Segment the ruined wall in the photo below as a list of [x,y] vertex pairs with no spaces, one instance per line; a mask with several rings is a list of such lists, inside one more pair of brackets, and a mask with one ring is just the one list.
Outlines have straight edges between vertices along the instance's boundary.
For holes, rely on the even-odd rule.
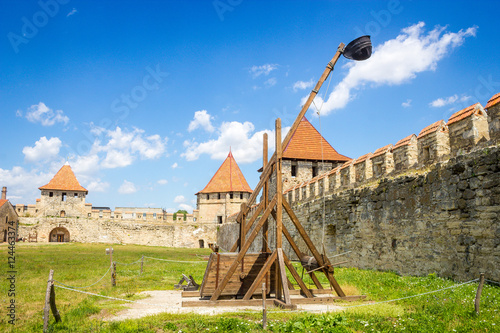
[[106,219],[64,218],[32,218],[20,217],[19,237],[27,238],[29,233],[33,234],[38,232],[38,242],[49,242],[49,236],[52,230],[56,228],[65,228],[69,233],[69,241],[87,243],[111,243],[174,247],[181,247],[196,248],[200,247],[200,240],[203,240],[204,247],[208,247],[208,243],[215,243],[217,232],[217,225],[213,224],[179,223],[158,223],[131,221],[117,221]]

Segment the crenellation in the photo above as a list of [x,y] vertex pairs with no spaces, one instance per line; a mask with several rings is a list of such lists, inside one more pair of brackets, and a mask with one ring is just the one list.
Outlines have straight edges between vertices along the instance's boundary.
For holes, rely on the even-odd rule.
[[422,167],[446,160],[450,155],[449,132],[448,128],[443,120],[440,120],[424,128],[417,137],[418,153],[418,163],[419,167]]
[[393,146],[394,145],[390,144],[376,150],[371,157],[372,169],[372,177],[378,178],[391,173],[394,169],[394,162],[392,150]]
[[411,135],[400,140],[396,144],[393,148],[392,151],[394,163],[394,172],[398,173],[415,167],[418,163],[418,150],[417,137],[415,134],[411,134]]
[[360,183],[372,178],[372,164],[371,159],[372,153],[368,153],[368,154],[363,155],[355,160],[354,163],[355,181],[356,183]]
[[491,97],[491,98],[488,102],[485,108],[487,111],[488,115],[489,133],[492,144],[496,144],[500,143],[500,93],[498,93]]
[[490,137],[489,136],[488,121],[486,112],[480,104],[476,103],[468,107],[457,112],[450,117],[447,124],[449,131],[449,136],[451,156],[457,156],[469,152],[477,147],[479,143],[489,141]]
[[351,160],[353,161],[347,162],[342,166],[341,166],[339,171],[340,175],[340,187],[342,188],[346,188],[350,186],[355,183],[354,161],[355,160]]

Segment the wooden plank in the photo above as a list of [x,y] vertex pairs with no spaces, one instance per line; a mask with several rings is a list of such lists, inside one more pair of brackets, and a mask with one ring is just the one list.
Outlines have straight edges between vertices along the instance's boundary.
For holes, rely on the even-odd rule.
[[293,298],[292,300],[292,304],[304,304],[325,303],[330,303],[336,301],[344,301],[348,302],[357,301],[366,298],[365,294],[359,296],[342,296],[344,297],[336,296],[325,297],[303,298]]
[[301,291],[309,298],[313,297],[312,293],[309,290],[303,281],[300,277],[295,269],[295,268],[291,263],[285,253],[282,254],[284,254],[283,258],[285,264],[297,283],[298,283]]
[[[283,206],[297,229],[308,247],[320,266],[326,266],[322,270],[323,272],[338,295],[341,297],[345,296],[345,295],[340,286],[335,279],[330,271],[331,264],[329,260],[326,256],[324,257],[319,253],[303,227],[286,200],[287,199],[283,196],[282,200]],[[314,274],[311,272],[310,274],[312,278]]]
[[[270,250],[268,244],[268,220],[266,220],[263,226],[262,233],[262,252],[269,252]],[[268,137],[267,133],[263,133],[263,169],[265,169],[268,163]],[[266,209],[269,202],[269,178],[264,182],[263,191],[263,202]]]
[[[248,300],[238,299],[232,299],[230,300],[219,300],[215,301],[207,300],[185,301],[182,302],[182,307],[224,307],[235,306],[233,307],[242,306],[261,306],[263,301],[260,299],[252,299]],[[274,299],[266,299],[266,306],[272,306],[274,303]]]
[[237,267],[246,253],[260,230],[263,224],[270,214],[272,209],[276,204],[278,194],[275,194],[270,206],[266,210],[257,225],[249,236],[248,240],[243,247],[234,261],[226,275],[221,283],[213,294],[210,300],[214,301],[218,299],[231,277],[234,273]]
[[271,267],[271,266],[276,259],[277,253],[278,252],[274,251],[273,252],[270,257],[266,260],[266,262],[255,279],[245,295],[244,295],[243,299],[247,300],[251,298],[257,288],[260,284],[262,280],[269,271]]
[[280,278],[283,291],[284,298],[287,305],[291,304],[289,290],[287,286],[287,279],[285,265],[283,257],[283,253],[282,248],[277,248],[276,251],[277,251],[279,268],[280,272]]

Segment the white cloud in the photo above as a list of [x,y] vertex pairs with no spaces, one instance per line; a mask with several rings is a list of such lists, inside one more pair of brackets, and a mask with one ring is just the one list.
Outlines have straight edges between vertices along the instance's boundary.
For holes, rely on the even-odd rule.
[[69,121],[69,117],[65,116],[62,110],[57,110],[55,111],[49,108],[42,102],[38,103],[40,104],[35,104],[28,108],[26,115],[26,119],[31,122],[35,123],[39,123],[43,126],[51,126],[57,123],[63,123],[66,125]]
[[179,204],[178,206],[180,210],[185,210],[189,213],[193,213],[192,212],[194,208],[194,207],[188,204],[186,204],[182,203],[184,204]]
[[178,163],[174,162],[176,163],[172,164],[171,168],[174,169],[176,169],[178,167]]
[[411,99],[407,99],[407,101],[402,103],[402,106],[405,108],[407,108],[411,106],[412,99],[411,101]]
[[[11,199],[13,204],[19,203],[26,204],[34,203],[36,196],[37,198],[40,194],[38,187],[47,184],[53,176],[52,170],[46,172],[33,169],[28,171],[19,166],[15,166],[10,170],[0,168],[0,184],[8,188],[7,198]],[[18,199],[22,198],[22,200],[12,200],[14,198]]]
[[161,179],[156,182],[161,185],[165,185],[169,182],[165,179]]
[[270,78],[264,82],[264,85],[269,88],[270,87],[274,86],[275,84],[276,86],[277,80],[275,77],[271,77],[273,78]]
[[94,126],[92,133],[97,136],[105,136],[108,140],[105,144],[101,144],[100,140],[96,139],[92,148],[91,152],[95,154],[100,153],[106,153],[101,165],[104,168],[111,168],[124,167],[132,164],[137,157],[144,159],[156,159],[165,154],[166,148],[167,138],[163,138],[159,135],[144,136],[144,130],[136,128],[132,131],[124,130],[117,126],[114,130],[108,130]]
[[94,173],[100,168],[99,163],[99,156],[96,154],[92,154],[90,155],[84,155],[78,156],[74,162],[71,162],[71,166],[73,170],[76,174],[84,174],[86,175]]
[[278,65],[276,64],[263,64],[265,65],[257,66],[255,65],[251,67],[250,72],[254,78],[256,78],[262,75],[268,76],[273,70],[277,69]]
[[306,82],[304,81],[298,81],[294,83],[293,88],[294,92],[299,91],[297,90],[302,90],[307,89],[312,87],[314,83],[312,79],[310,79],[310,80]]
[[[334,110],[344,108],[350,100],[354,98],[353,90],[357,90],[369,83],[376,85],[397,85],[407,82],[416,77],[417,73],[436,69],[438,61],[447,55],[452,49],[461,45],[467,36],[475,36],[477,27],[470,28],[456,32],[444,32],[445,28],[437,27],[428,33],[424,35],[424,21],[401,30],[403,32],[394,39],[389,40],[375,48],[371,58],[365,61],[351,61],[345,66],[349,68],[348,74],[344,78],[333,90],[323,105],[322,113],[326,115]],[[316,96],[316,105],[322,105],[321,97]],[[303,104],[307,97],[302,100]]]
[[48,161],[58,156],[62,143],[60,139],[56,137],[52,137],[48,139],[44,136],[35,142],[35,147],[25,146],[22,151],[25,156],[25,161],[30,162]]
[[125,179],[120,187],[119,186],[118,192],[121,194],[131,194],[137,192],[137,189],[133,183],[126,180]]
[[175,197],[174,202],[177,203],[184,203],[186,200],[184,196],[183,195],[179,195]]
[[71,16],[77,13],[78,11],[77,12],[76,8],[73,8],[67,15],[67,17]]
[[86,187],[86,189],[90,192],[104,192],[108,189],[110,184],[108,182],[104,182],[99,179],[97,179],[95,180],[90,182]]
[[213,117],[208,114],[206,110],[202,110],[200,111],[196,111],[194,115],[194,118],[190,123],[188,127],[188,132],[191,132],[198,128],[201,128],[208,132],[212,133],[214,130],[214,128],[211,123],[211,119],[213,119]]
[[[186,151],[180,155],[191,161],[197,160],[201,154],[208,154],[213,159],[222,160],[226,158],[230,150],[238,163],[250,163],[255,161],[262,157],[263,134],[268,132],[270,150],[274,149],[274,131],[265,130],[254,133],[255,127],[251,122],[246,122],[242,123],[235,121],[231,122],[223,122],[217,131],[219,135],[217,139],[213,139],[201,143],[194,141],[185,141],[184,144]],[[290,127],[282,128],[282,132],[286,134]]]
[[458,102],[456,101],[464,102],[471,98],[472,97],[464,95],[460,97],[456,94],[455,95],[444,98],[439,98],[429,103],[430,106],[435,107],[441,107]]

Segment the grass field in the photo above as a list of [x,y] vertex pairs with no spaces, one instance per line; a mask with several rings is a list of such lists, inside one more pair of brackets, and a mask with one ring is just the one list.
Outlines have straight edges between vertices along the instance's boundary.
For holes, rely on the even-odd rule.
[[[400,276],[392,272],[382,272],[362,270],[351,268],[338,268],[335,275],[341,286],[350,293],[360,293],[368,296],[366,301],[343,305],[352,306],[341,312],[322,315],[292,312],[270,311],[268,315],[269,323],[268,330],[276,332],[500,332],[500,288],[485,284],[482,294],[480,316],[474,313],[474,299],[478,283],[472,283],[434,293],[387,303],[365,306],[369,303],[396,299],[454,286],[457,282],[436,277],[432,274],[425,277]],[[7,279],[7,245],[0,246],[3,254],[1,292],[2,308],[0,322],[0,332],[41,332],[43,327],[43,307],[49,270],[54,269],[54,280],[75,287],[87,286],[99,280],[109,268],[110,262],[104,250],[110,245],[69,243],[59,244],[34,244],[22,243],[16,245],[16,276],[15,295],[17,320],[15,325],[9,325],[5,307],[11,299],[8,295],[10,283]],[[194,314],[163,314],[119,322],[108,322],[104,320],[124,308],[124,302],[106,299],[62,289],[56,287],[56,302],[63,321],[56,324],[51,314],[50,323],[50,332],[258,332],[262,330],[260,313],[243,312],[214,316],[205,316]],[[142,291],[172,289],[183,274],[192,274],[197,282],[201,282],[206,265],[206,257],[211,252],[206,249],[180,249],[131,245],[113,245],[114,251],[113,260],[117,262],[117,287],[111,287],[109,274],[96,284],[83,290],[103,295],[138,301],[137,293]],[[143,275],[139,275],[140,265],[138,260],[143,256],[179,261],[173,262],[145,259]],[[203,263],[182,263],[182,261],[200,261]]]

